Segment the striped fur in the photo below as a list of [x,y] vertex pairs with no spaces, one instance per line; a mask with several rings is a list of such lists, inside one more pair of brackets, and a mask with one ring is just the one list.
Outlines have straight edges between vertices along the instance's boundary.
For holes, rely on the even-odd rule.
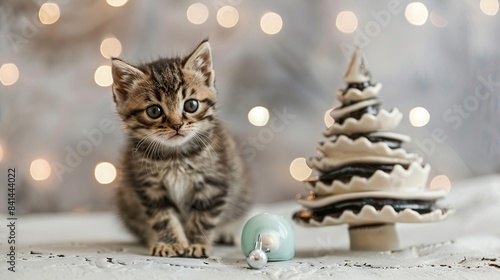
[[[202,257],[210,255],[211,241],[232,242],[239,222],[249,207],[251,199],[251,190],[248,185],[246,171],[235,142],[214,115],[217,95],[214,83],[214,74],[209,43],[204,40],[194,52],[185,58],[162,59],[135,67],[115,57],[112,62],[113,83],[113,94],[118,113],[122,119],[128,138],[122,169],[122,180],[117,192],[117,205],[124,224],[144,242],[150,246],[151,254],[157,256],[175,256]],[[163,113],[155,119],[148,114],[147,108],[154,105],[160,106]],[[198,109],[192,113],[185,109],[185,102],[191,99],[198,101]]]

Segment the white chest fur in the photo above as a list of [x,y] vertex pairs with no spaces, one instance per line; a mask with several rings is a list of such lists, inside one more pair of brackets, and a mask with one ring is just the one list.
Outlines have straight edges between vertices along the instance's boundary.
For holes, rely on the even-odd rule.
[[172,167],[167,169],[163,178],[163,185],[167,190],[171,199],[178,206],[180,210],[187,210],[190,205],[193,195],[193,186],[196,178],[196,176],[185,171],[185,169],[181,167]]

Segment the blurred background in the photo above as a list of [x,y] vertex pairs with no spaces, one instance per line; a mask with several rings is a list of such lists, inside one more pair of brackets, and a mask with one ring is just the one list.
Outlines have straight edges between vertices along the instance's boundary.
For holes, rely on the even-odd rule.
[[[397,131],[411,136],[414,141],[405,148],[422,154],[432,167],[429,185],[448,188],[461,179],[500,171],[500,20],[498,0],[430,1],[272,1],[214,0],[210,1],[64,0],[1,0],[0,7],[0,185],[7,185],[7,168],[15,166],[17,173],[17,213],[68,211],[83,212],[113,209],[113,191],[118,182],[120,155],[125,139],[115,111],[111,93],[110,56],[117,56],[133,63],[146,62],[165,56],[188,54],[202,39],[209,37],[213,52],[219,98],[219,115],[237,137],[250,168],[256,191],[256,203],[267,203],[293,199],[296,193],[303,192],[302,180],[312,172],[304,165],[304,158],[315,155],[316,142],[324,140],[321,132],[331,121],[325,113],[339,103],[335,99],[336,89],[345,87],[342,78],[355,44],[363,48],[375,82],[383,83],[381,94],[385,108],[398,107],[405,115]],[[7,192],[3,186],[0,195],[1,206],[6,200]]]

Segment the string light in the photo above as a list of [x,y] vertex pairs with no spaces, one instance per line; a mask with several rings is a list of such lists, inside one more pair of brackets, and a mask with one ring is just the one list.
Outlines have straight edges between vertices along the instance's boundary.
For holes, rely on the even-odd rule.
[[417,26],[424,25],[428,18],[428,11],[426,7],[423,3],[417,2],[413,2],[409,4],[408,4],[405,10],[405,16],[409,23],[410,23]]
[[326,126],[329,127],[333,125],[335,121],[331,116],[330,114],[333,109],[329,109],[331,110],[327,110],[324,115],[324,121]]
[[305,158],[296,158],[291,162],[290,167],[290,173],[293,178],[298,181],[302,181],[308,178],[311,174],[312,173],[312,169],[307,166]]
[[450,191],[451,187],[451,182],[449,178],[445,175],[438,175],[431,180],[430,187],[432,189],[443,189],[447,191]]
[[269,13],[264,14],[261,19],[260,24],[262,31],[267,34],[272,35],[279,33],[282,28],[283,24],[283,22],[281,16],[276,13],[272,12],[267,12]]
[[37,159],[33,161],[32,162],[30,166],[30,173],[33,179],[37,181],[41,181],[45,180],[49,177],[51,173],[51,169],[50,165],[46,160],[42,159]]
[[16,65],[12,63],[5,63],[7,64],[3,64],[0,68],[0,82],[5,86],[14,85],[12,84],[16,83],[19,77],[19,71]]
[[55,3],[52,3],[48,2],[50,3],[45,3],[40,7],[38,15],[39,15],[39,19],[42,24],[48,25],[53,24],[59,20],[60,16],[60,10],[59,6]]
[[481,0],[480,3],[480,8],[483,13],[487,15],[492,16],[496,15],[499,9],[499,4],[498,0]]
[[195,3],[188,7],[186,14],[189,21],[194,24],[201,24],[205,22],[208,19],[209,13],[207,6],[201,3]]
[[112,57],[117,57],[121,54],[122,48],[121,43],[117,38],[113,37],[111,37],[104,39],[101,43],[100,47],[100,51],[103,57],[108,58],[108,59]]
[[433,25],[437,27],[442,28],[446,27],[448,25],[448,21],[444,18],[438,14],[434,11],[432,11],[430,16],[430,20]]
[[116,7],[120,7],[124,5],[129,1],[127,0],[106,0],[107,3],[111,6]]
[[94,77],[96,84],[102,87],[106,87],[111,86],[113,82],[111,70],[111,67],[107,65],[102,65],[97,68],[95,72]]
[[410,111],[409,115],[409,119],[411,123],[414,127],[420,127],[424,126],[428,123],[430,119],[430,115],[428,111],[425,108],[421,107],[415,107]]
[[97,181],[101,184],[109,184],[115,180],[116,178],[117,173],[116,169],[113,164],[112,164],[108,162],[102,162],[98,164],[97,164],[95,168],[94,174]]
[[338,30],[344,33],[353,33],[357,28],[358,24],[358,20],[355,14],[351,11],[342,11],[337,15],[336,22],[336,26]]
[[248,115],[248,119],[250,123],[256,126],[265,126],[267,123],[269,119],[269,112],[267,108],[260,106],[256,106],[249,111]]
[[217,20],[219,24],[223,27],[228,28],[234,27],[238,22],[239,20],[239,14],[237,9],[231,6],[224,6],[218,10],[217,15]]

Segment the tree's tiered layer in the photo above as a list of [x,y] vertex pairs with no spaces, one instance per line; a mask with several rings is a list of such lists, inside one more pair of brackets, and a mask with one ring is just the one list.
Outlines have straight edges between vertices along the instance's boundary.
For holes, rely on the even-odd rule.
[[293,220],[299,224],[305,226],[324,226],[337,225],[347,223],[351,225],[390,223],[402,222],[411,223],[432,222],[441,220],[451,213],[449,209],[445,208],[440,208],[436,206],[436,201],[446,195],[446,191],[442,190],[435,191],[407,192],[390,192],[372,191],[347,193],[339,195],[332,195],[324,197],[317,197],[312,194],[298,201],[306,208],[297,212],[293,216]]

